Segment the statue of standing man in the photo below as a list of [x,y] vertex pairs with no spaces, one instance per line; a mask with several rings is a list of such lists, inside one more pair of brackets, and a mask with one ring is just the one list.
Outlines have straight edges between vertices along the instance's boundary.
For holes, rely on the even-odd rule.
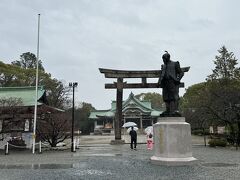
[[180,81],[184,74],[184,73],[181,69],[180,64],[177,60],[176,62],[170,60],[170,55],[166,50],[162,57],[164,64],[162,65],[160,79],[159,77],[159,82],[160,86],[163,90],[162,92],[163,100],[165,103],[166,107],[166,111],[164,111],[161,115],[161,116],[168,117],[172,117],[181,116],[178,109],[179,97],[179,89]]

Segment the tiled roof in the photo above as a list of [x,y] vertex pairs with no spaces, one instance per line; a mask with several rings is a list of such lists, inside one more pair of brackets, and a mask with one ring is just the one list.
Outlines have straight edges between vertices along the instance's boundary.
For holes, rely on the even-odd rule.
[[89,119],[97,119],[99,117],[114,117],[115,113],[114,113],[109,110],[95,110],[97,111],[92,111],[89,117]]
[[[124,111],[130,108],[136,108],[145,113],[149,113],[150,115],[154,117],[158,117],[162,112],[163,111],[159,111],[151,108],[151,102],[147,101],[141,101],[136,98],[133,93],[130,93],[130,94],[127,100],[123,101],[122,106],[122,110]],[[111,108],[110,110],[98,110],[92,111],[89,117],[91,119],[98,119],[98,117],[113,117],[115,116],[116,108],[116,101],[112,101]]]
[[[35,92],[36,94],[35,87],[33,86],[30,86],[26,87],[0,87],[0,99],[16,98],[21,99],[23,106],[34,106],[35,102]],[[39,86],[38,89],[38,103],[39,105],[43,103],[39,101],[39,100],[43,99],[45,95],[45,91],[43,88],[43,86]]]

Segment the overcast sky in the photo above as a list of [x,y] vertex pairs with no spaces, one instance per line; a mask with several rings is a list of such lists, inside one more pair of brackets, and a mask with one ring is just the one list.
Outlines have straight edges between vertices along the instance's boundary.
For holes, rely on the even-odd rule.
[[[40,57],[46,70],[54,77],[65,82],[75,81],[79,83],[76,94],[76,100],[90,103],[98,109],[105,109],[110,108],[111,100],[115,100],[117,91],[104,89],[104,84],[113,81],[107,79],[99,72],[98,67],[128,70],[151,70],[160,69],[162,62],[161,56],[166,49],[171,55],[171,59],[180,61],[181,66],[191,66],[190,70],[182,79],[186,88],[196,83],[203,82],[210,73],[214,67],[213,61],[218,49],[224,45],[240,59],[240,9],[240,0],[115,0],[0,0],[0,60],[6,63],[19,59],[20,55],[25,52],[31,52],[36,54],[37,36],[37,14],[41,13],[40,42]],[[157,92],[162,93],[160,89],[137,89],[133,90],[124,90],[124,100],[131,91],[136,94],[143,92]],[[185,93],[183,88],[181,94]]]

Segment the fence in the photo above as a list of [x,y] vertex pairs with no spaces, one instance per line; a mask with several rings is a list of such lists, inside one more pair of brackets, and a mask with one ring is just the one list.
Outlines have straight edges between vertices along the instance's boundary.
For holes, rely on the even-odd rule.
[[[6,144],[1,146],[0,147],[1,148],[5,147],[4,148],[5,155],[8,155],[9,153],[9,148],[10,146],[16,148],[22,149],[26,149],[26,147],[14,145],[9,143],[10,142],[6,142]],[[76,152],[76,149],[79,149],[79,138],[77,139],[75,138],[73,142],[73,148],[73,152]],[[36,143],[35,146],[39,145],[37,146],[39,146],[39,151],[37,152],[42,153],[42,146],[44,146],[48,147],[49,145],[50,144],[46,144],[40,141],[38,142],[40,143]],[[72,143],[70,143],[65,146],[70,145],[72,144]]]

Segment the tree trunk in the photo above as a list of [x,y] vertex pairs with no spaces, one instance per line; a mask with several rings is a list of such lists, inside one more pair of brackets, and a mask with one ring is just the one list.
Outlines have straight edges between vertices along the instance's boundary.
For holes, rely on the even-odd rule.
[[230,137],[233,143],[233,147],[235,143],[236,138],[235,140],[235,135],[234,126],[233,125],[229,123],[230,131]]
[[206,146],[206,140],[205,129],[203,127],[202,131],[203,129],[204,142],[205,148]]
[[57,139],[53,138],[52,140],[51,147],[56,147],[57,143]]
[[240,122],[238,122],[237,125],[238,125],[237,136],[237,142],[236,145],[237,143],[236,147],[238,147],[235,149],[238,149],[240,141]]

